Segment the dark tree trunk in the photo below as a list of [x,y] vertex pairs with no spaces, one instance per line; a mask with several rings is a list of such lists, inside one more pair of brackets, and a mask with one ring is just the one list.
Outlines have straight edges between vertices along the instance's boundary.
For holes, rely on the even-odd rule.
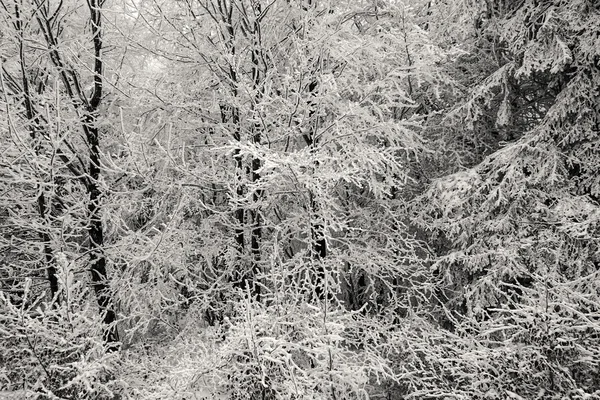
[[[320,217],[320,208],[318,202],[314,197],[314,193],[309,192],[309,209],[311,224],[310,230],[311,236],[311,253],[316,265],[315,270],[315,283],[314,281],[315,293],[320,301],[332,296],[325,290],[326,278],[323,262],[327,255],[328,250],[325,235],[325,229]],[[319,124],[319,116],[315,115],[317,104],[312,101],[308,101],[309,111],[309,131],[303,137],[308,147],[313,151],[318,144],[317,135]],[[314,78],[307,87],[308,94],[312,95],[316,93],[318,89],[318,82]],[[319,162],[315,160],[314,169],[317,170],[319,166]]]
[[[251,245],[252,265],[251,269],[252,287],[252,295],[260,302],[261,291],[260,284],[257,279],[261,271],[260,261],[261,257],[260,245],[262,240],[262,223],[261,210],[258,204],[263,196],[263,191],[259,189],[255,189],[253,195],[254,208],[251,211],[252,224],[251,233]],[[256,16],[250,33],[253,39],[253,48],[251,54],[252,68],[251,72],[253,81],[254,99],[252,110],[258,112],[255,107],[262,99],[263,95],[262,80],[267,66],[261,65],[261,60],[265,58],[261,48],[262,44],[261,31],[260,22]],[[251,181],[256,184],[261,178],[259,171],[262,165],[260,159],[254,158],[251,161]],[[259,122],[255,122],[252,128],[252,143],[259,145],[261,141],[262,128]],[[255,15],[260,15],[262,11],[258,1],[254,6]]]
[[[245,262],[246,244],[246,240],[244,232],[246,224],[246,210],[242,207],[238,205],[233,214],[235,222],[234,231],[234,236],[237,258],[231,279],[233,287],[245,290],[247,286],[248,275],[247,266]],[[223,35],[226,39],[225,44],[227,49],[232,56],[236,56],[236,49],[234,43],[234,38],[233,9],[234,5],[219,1],[217,3],[221,19],[224,25],[224,30]],[[241,142],[242,136],[241,137],[240,117],[238,108],[233,105],[221,105],[221,121],[225,124],[231,123],[233,127],[233,139],[237,142]],[[243,159],[240,150],[236,149],[233,153],[237,181],[235,191],[238,198],[242,198],[245,193],[244,178],[245,172]],[[227,72],[227,79],[230,85],[231,93],[234,98],[238,96],[238,78],[237,73],[231,64]]]
[[97,124],[98,109],[102,99],[103,86],[102,37],[102,14],[101,10],[104,0],[88,0],[92,38],[94,48],[93,83],[93,92],[89,99],[83,90],[77,71],[68,68],[63,61],[59,49],[57,26],[52,22],[64,4],[60,2],[51,17],[48,7],[40,6],[36,12],[35,17],[47,43],[51,60],[57,70],[66,92],[71,101],[72,105],[81,115],[81,126],[87,142],[89,159],[87,167],[71,146],[66,144],[79,161],[81,170],[74,166],[70,159],[61,152],[57,151],[60,158],[65,162],[65,166],[69,169],[85,188],[88,196],[87,208],[89,221],[88,230],[90,265],[92,284],[97,298],[97,302],[105,324],[104,340],[109,351],[115,351],[118,347],[119,338],[116,326],[116,314],[113,307],[109,286],[107,282],[107,262],[104,252],[104,235],[101,217],[101,193],[99,179],[101,174],[100,157],[100,139]]
[[[30,136],[33,142],[34,150],[37,156],[40,152],[39,135],[41,127],[41,122],[34,109],[30,91],[29,80],[26,71],[26,63],[24,51],[24,39],[22,23],[20,15],[20,10],[17,3],[15,3],[15,29],[20,33],[19,44],[19,52],[21,72],[22,89],[23,93],[25,110],[25,115],[29,125]],[[43,244],[43,253],[44,265],[47,272],[47,278],[49,282],[51,298],[59,300],[56,296],[59,290],[53,251],[50,244],[50,234],[45,230],[40,233],[40,238]],[[43,225],[47,224],[47,206],[46,197],[43,191],[38,186],[39,194],[36,200],[38,209],[38,213]]]
[[104,252],[104,235],[101,217],[101,191],[99,187],[99,180],[101,172],[100,163],[100,154],[99,131],[97,125],[97,111],[102,98],[103,80],[103,66],[101,56],[102,49],[101,10],[102,0],[90,0],[89,3],[95,55],[94,68],[94,90],[90,100],[84,124],[84,129],[89,148],[89,182],[87,186],[89,196],[88,211],[90,221],[89,230],[90,261],[92,281],[97,300],[105,324],[104,339],[110,351],[115,350],[119,341],[119,337],[116,325],[116,314],[113,308],[112,298],[107,280],[107,262]]
[[107,280],[106,258],[104,254],[104,235],[101,217],[101,192],[98,185],[100,174],[100,155],[98,129],[94,126],[95,122],[94,114],[90,113],[87,119],[85,130],[90,152],[89,181],[87,188],[89,196],[88,210],[89,222],[88,232],[89,236],[90,264],[92,281],[98,304],[105,324],[104,340],[110,350],[114,350],[119,340],[116,324],[116,314],[112,306],[110,290]]
[[330,299],[331,297],[329,292],[325,290],[326,278],[323,262],[327,255],[328,250],[325,235],[325,230],[323,224],[318,220],[319,216],[319,209],[318,204],[314,201],[314,197],[312,193],[309,193],[310,199],[311,227],[311,254],[315,264],[315,283],[314,281],[315,293],[319,300]]

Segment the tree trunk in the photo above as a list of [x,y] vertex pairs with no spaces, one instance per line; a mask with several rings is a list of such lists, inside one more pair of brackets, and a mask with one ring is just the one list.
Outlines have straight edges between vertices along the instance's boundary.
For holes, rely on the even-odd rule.
[[[252,266],[251,271],[253,283],[253,290],[252,295],[260,302],[261,289],[257,277],[261,272],[260,262],[261,258],[260,246],[262,239],[262,223],[261,210],[258,204],[263,196],[263,191],[259,189],[255,189],[253,195],[254,206],[251,211],[252,224],[251,237],[251,244]],[[253,48],[251,54],[253,87],[254,93],[254,100],[252,106],[252,112],[258,112],[255,107],[262,99],[263,95],[262,80],[266,72],[266,66],[260,64],[264,56],[262,48],[261,30],[260,21],[255,17],[251,32],[253,40]],[[254,158],[251,161],[251,181],[256,184],[261,178],[259,171],[262,165],[260,159]],[[252,143],[260,145],[261,139],[262,128],[259,122],[255,122],[252,128]],[[255,3],[255,15],[260,15],[262,11],[259,3]]]
[[100,173],[101,175],[99,132],[97,125],[98,109],[102,99],[103,86],[102,37],[102,15],[101,10],[104,0],[88,0],[88,5],[94,50],[93,81],[93,91],[91,97],[87,97],[82,87],[77,71],[72,69],[63,61],[59,48],[58,36],[61,32],[55,32],[56,26],[51,22],[63,6],[61,1],[51,17],[48,8],[36,1],[37,9],[35,17],[48,45],[49,55],[59,75],[65,90],[81,120],[81,126],[87,142],[89,160],[87,169],[80,158],[82,170],[88,169],[85,173],[72,166],[70,160],[59,152],[61,158],[79,181],[85,187],[88,197],[87,209],[89,222],[88,230],[91,278],[100,312],[106,325],[104,335],[104,339],[109,351],[116,351],[119,340],[117,329],[115,325],[116,317],[107,280],[107,262],[104,252],[104,235],[101,217],[101,192],[99,184]]
[[[319,300],[323,300],[330,297],[329,293],[326,293],[325,286],[325,272],[323,262],[327,255],[327,246],[324,226],[319,217],[320,212],[318,203],[314,197],[314,193],[309,191],[309,209],[311,225],[310,229],[311,237],[311,254],[315,264],[315,283],[314,281],[315,292]],[[316,137],[319,124],[319,118],[315,115],[317,106],[313,101],[309,101],[308,104],[310,108],[309,113],[309,132],[303,136],[308,147],[314,150],[318,143]],[[315,77],[307,87],[309,96],[317,92],[318,87],[318,83]],[[315,160],[314,166],[315,172],[319,166],[319,162]]]
[[93,37],[95,59],[94,64],[94,90],[90,100],[84,124],[84,130],[89,148],[89,182],[87,186],[89,197],[88,209],[89,219],[89,236],[91,276],[99,307],[105,324],[104,340],[110,351],[116,350],[119,339],[116,323],[116,314],[113,308],[110,290],[107,280],[106,258],[104,254],[104,235],[101,217],[101,192],[99,186],[99,180],[101,171],[100,164],[100,152],[99,133],[97,125],[97,111],[102,98],[103,80],[103,66],[101,57],[102,47],[101,12],[102,0],[89,0],[89,5]]
[[[32,101],[27,73],[26,63],[24,51],[24,42],[23,28],[20,14],[20,10],[17,3],[15,3],[15,15],[16,19],[15,26],[16,30],[20,33],[19,42],[19,56],[21,71],[22,88],[24,100],[25,115],[29,125],[30,136],[33,142],[34,150],[37,157],[40,153],[39,136],[39,131],[41,128],[41,122],[34,109]],[[47,272],[47,277],[49,282],[51,298],[59,300],[56,296],[59,290],[53,251],[50,245],[50,236],[47,231],[40,232],[40,238],[43,244],[43,253],[44,265]],[[36,200],[39,216],[43,225],[47,224],[47,206],[46,197],[43,191],[38,185],[39,194]]]

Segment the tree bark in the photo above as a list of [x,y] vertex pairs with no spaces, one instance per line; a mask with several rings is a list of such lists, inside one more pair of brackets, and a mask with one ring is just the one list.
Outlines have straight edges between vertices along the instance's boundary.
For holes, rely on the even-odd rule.
[[89,195],[88,212],[90,221],[89,230],[90,261],[92,280],[98,303],[105,324],[104,339],[110,351],[115,350],[119,339],[116,323],[116,314],[113,308],[110,290],[107,280],[106,258],[104,252],[104,235],[101,217],[101,191],[99,187],[99,179],[101,174],[99,133],[97,125],[97,112],[102,98],[103,80],[103,65],[101,57],[102,47],[101,9],[103,0],[88,0],[93,37],[94,49],[94,88],[88,107],[83,127],[89,147],[89,182],[87,187]]
[[[325,228],[321,221],[319,221],[319,205],[316,200],[313,192],[309,190],[309,203],[311,243],[311,255],[315,263],[315,283],[314,281],[315,292],[319,300],[323,300],[330,297],[329,293],[326,293],[324,282],[326,278],[323,264],[323,260],[327,257],[327,244],[325,236]],[[303,136],[308,147],[314,150],[318,143],[316,136],[319,124],[318,116],[315,116],[316,110],[316,105],[313,101],[309,101],[308,104],[310,108],[309,113],[309,132]],[[315,77],[308,86],[308,94],[311,96],[318,91],[318,84]],[[319,162],[315,160],[314,167],[315,171],[319,166]]]
[[[103,0],[89,0],[88,4],[94,49],[93,82],[93,91],[89,100],[82,89],[77,71],[68,67],[63,60],[59,51],[58,39],[53,30],[53,26],[49,14],[48,5],[35,0],[37,8],[36,18],[48,45],[50,57],[60,76],[67,94],[71,101],[74,108],[80,115],[82,128],[87,144],[89,157],[86,175],[76,175],[77,179],[83,184],[89,197],[87,205],[87,216],[89,220],[88,231],[91,279],[105,327],[103,337],[109,351],[117,350],[119,339],[118,332],[115,324],[116,316],[112,303],[112,298],[107,280],[107,262],[104,252],[104,234],[101,216],[101,193],[99,179],[101,174],[100,157],[100,144],[99,131],[97,125],[98,109],[102,99],[103,82],[102,41],[102,8]],[[62,6],[60,2],[53,15],[57,15]]]
[[[253,43],[253,48],[251,53],[253,90],[254,96],[252,107],[252,111],[257,113],[256,106],[262,99],[263,95],[262,79],[266,73],[266,66],[260,64],[263,57],[261,30],[261,26],[257,16],[262,14],[260,3],[256,2],[254,11],[255,15],[251,32]],[[252,264],[251,271],[253,282],[253,296],[260,302],[261,289],[257,277],[261,272],[260,259],[261,261],[261,253],[260,246],[262,239],[262,223],[261,210],[258,204],[264,195],[262,189],[255,189],[253,195],[254,208],[251,211],[252,226],[251,231],[251,246]],[[259,182],[261,178],[259,171],[262,165],[261,159],[256,158],[251,159],[251,181],[255,184]],[[252,143],[260,145],[261,141],[262,128],[259,122],[255,122],[252,128]]]
[[[23,93],[25,111],[25,115],[29,125],[30,136],[33,142],[34,150],[37,157],[40,152],[39,137],[39,131],[41,128],[41,122],[34,109],[29,84],[29,79],[26,72],[27,71],[24,50],[24,39],[23,24],[19,7],[15,2],[15,27],[19,35],[19,57],[21,72],[22,89]],[[51,298],[59,300],[57,296],[59,290],[53,251],[50,244],[50,234],[45,230],[39,233],[43,246],[43,253],[44,265],[47,272],[47,278],[49,283]],[[36,200],[38,210],[38,214],[44,226],[48,223],[47,216],[47,203],[45,195],[39,184],[38,187],[39,193]]]

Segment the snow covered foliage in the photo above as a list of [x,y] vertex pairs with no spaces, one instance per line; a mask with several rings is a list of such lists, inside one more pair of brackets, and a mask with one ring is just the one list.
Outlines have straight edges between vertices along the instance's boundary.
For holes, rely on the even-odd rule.
[[[427,278],[419,252],[423,246],[410,231],[402,214],[407,207],[403,194],[411,178],[409,172],[421,153],[428,151],[419,134],[424,114],[413,96],[438,86],[442,78],[433,66],[442,57],[417,22],[416,11],[405,5],[359,6],[351,2],[314,5],[291,2],[204,1],[179,3],[177,9],[150,3],[144,11],[149,31],[169,20],[166,37],[178,37],[174,44],[159,37],[159,53],[189,61],[173,63],[168,78],[172,85],[188,82],[184,92],[161,86],[154,102],[163,109],[154,118],[165,122],[155,126],[155,147],[144,156],[164,157],[164,167],[156,173],[150,196],[157,202],[175,195],[161,209],[154,207],[143,223],[129,224],[116,247],[129,243],[141,257],[129,258],[129,266],[117,273],[117,299],[124,311],[134,353],[142,334],[155,338],[154,349],[168,341],[178,355],[192,342],[200,349],[182,359],[145,356],[144,361],[168,373],[154,385],[139,385],[131,390],[139,396],[182,398],[201,389],[204,379],[227,396],[235,398],[365,398],[384,382],[398,379],[390,355],[398,351],[392,323],[426,301],[421,287]],[[187,380],[182,377],[183,364],[198,366],[187,370]],[[381,333],[381,324],[389,325],[390,333]]]
[[483,11],[487,18],[478,32],[494,53],[495,67],[482,81],[469,87],[470,97],[459,103],[449,119],[460,118],[471,128],[462,135],[487,130],[503,136],[502,141],[490,142],[491,153],[465,170],[439,179],[418,201],[417,220],[434,241],[437,259],[431,266],[438,278],[437,294],[448,331],[437,343],[438,352],[451,345],[451,351],[437,358],[433,364],[449,372],[435,387],[461,387],[454,395],[461,398],[592,398],[599,395],[600,311],[598,276],[600,272],[598,171],[600,167],[598,111],[600,103],[598,89],[600,74],[597,41],[600,13],[589,1],[525,1],[512,6],[507,2],[488,2]]
[[210,0],[80,1],[0,0],[0,278],[0,397],[18,393],[33,399],[96,399],[183,400],[206,398],[233,399],[591,399],[600,397],[600,158],[598,140],[600,101],[600,9],[590,0],[410,0]]

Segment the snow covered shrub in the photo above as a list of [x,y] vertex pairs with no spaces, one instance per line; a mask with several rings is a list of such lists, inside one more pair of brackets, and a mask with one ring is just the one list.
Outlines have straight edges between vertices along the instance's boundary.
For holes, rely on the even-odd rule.
[[144,356],[140,348],[131,350],[123,365],[124,378],[130,383],[128,391],[133,398],[154,399],[183,399],[196,394],[213,395],[219,398],[236,399],[367,399],[371,394],[383,392],[380,387],[384,382],[398,382],[390,362],[389,355],[399,353],[395,345],[399,340],[395,333],[384,333],[390,325],[380,324],[355,313],[350,313],[338,308],[327,309],[306,304],[272,304],[268,306],[249,300],[242,300],[237,305],[231,318],[227,317],[219,328],[191,326],[165,348],[150,348]]
[[224,360],[231,360],[220,373],[233,398],[246,399],[272,398],[283,399],[312,398],[317,399],[336,398],[360,398],[365,396],[369,375],[368,356],[361,360],[347,346],[344,339],[345,326],[351,317],[334,310],[329,311],[307,305],[276,305],[265,307],[253,302],[246,301],[241,303],[236,317],[230,321],[231,325],[228,335],[220,351]]
[[24,283],[23,293],[18,302],[4,293],[0,293],[0,390],[20,390],[30,399],[66,400],[95,399],[114,399],[118,390],[113,373],[117,355],[106,351],[103,340],[103,324],[93,300],[85,283],[74,278],[73,270],[68,267],[64,258],[59,257],[62,262],[61,270],[58,274],[60,291],[55,299],[49,299],[35,288],[35,284],[29,279]]

